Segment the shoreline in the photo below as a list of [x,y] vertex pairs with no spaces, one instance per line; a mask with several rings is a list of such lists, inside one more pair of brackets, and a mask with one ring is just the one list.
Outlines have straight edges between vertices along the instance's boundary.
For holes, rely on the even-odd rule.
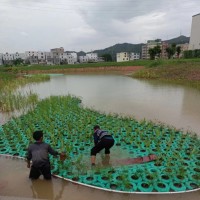
[[57,73],[61,73],[65,74],[72,73],[102,73],[116,72],[125,75],[129,74],[128,75],[132,74],[137,71],[141,70],[145,68],[144,66],[120,66],[122,67],[114,66],[109,67],[105,66],[104,67],[100,66],[102,67],[91,67],[83,68],[85,67],[79,68],[68,68],[62,69],[52,69],[42,70],[44,69],[38,70],[32,70],[26,71],[26,74],[36,74],[43,73],[41,74]]

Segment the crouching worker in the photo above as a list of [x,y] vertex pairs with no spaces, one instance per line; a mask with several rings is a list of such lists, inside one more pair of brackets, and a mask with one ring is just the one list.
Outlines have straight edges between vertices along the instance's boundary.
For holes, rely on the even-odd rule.
[[110,149],[114,144],[114,140],[113,138],[107,131],[101,130],[99,126],[97,125],[95,126],[94,127],[94,133],[93,138],[94,136],[94,142],[95,146],[91,149],[91,165],[95,165],[96,158],[96,154],[100,152],[103,149],[105,149],[106,160],[110,158]]
[[[27,153],[27,167],[30,168],[31,168],[30,171],[29,178],[32,179],[38,179],[40,175],[44,175],[44,179],[51,179],[51,168],[49,158],[48,154],[49,155],[50,154],[54,156],[60,155],[58,152],[51,148],[51,146],[43,141],[43,132],[41,131],[36,131],[33,133],[33,137],[35,141],[35,143],[29,145]],[[32,165],[30,162],[32,159]]]

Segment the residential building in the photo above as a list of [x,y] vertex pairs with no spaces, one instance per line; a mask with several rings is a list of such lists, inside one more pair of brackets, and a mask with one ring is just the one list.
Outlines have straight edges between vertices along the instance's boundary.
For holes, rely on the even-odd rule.
[[157,39],[155,40],[149,40],[148,39],[147,44],[143,45],[142,48],[142,59],[150,59],[149,49],[154,48],[156,46],[161,46],[162,42],[161,43],[161,39]]
[[60,63],[60,56],[63,52],[64,54],[64,48],[62,47],[58,48],[51,49],[51,53],[53,54],[53,63],[57,65],[61,64]]
[[98,62],[105,62],[105,58],[103,57],[98,57],[97,63]]
[[189,50],[191,50],[200,49],[200,13],[198,14],[197,14],[193,16],[192,17],[192,22],[191,33],[189,45]]
[[88,58],[88,62],[97,62],[98,60],[98,54],[96,53],[87,53],[86,55]]
[[166,50],[169,46],[170,45],[166,42],[162,42],[161,45],[161,53],[160,57],[163,59],[168,59],[168,54]]
[[53,53],[49,52],[45,52],[46,61],[47,65],[53,65],[54,64],[53,61]]
[[13,53],[13,60],[15,60],[20,58],[20,56],[18,52],[17,51],[14,55]]
[[55,53],[59,54],[64,53],[64,48],[62,47],[58,48],[56,48],[49,50],[53,53]]
[[117,56],[117,62],[122,62],[129,61],[130,60],[129,55],[129,53],[127,52],[119,52],[121,53],[117,53],[116,58]]
[[14,54],[9,54],[8,52],[4,54],[3,55],[3,63],[5,64],[9,64],[7,65],[12,64],[13,64],[14,56]]
[[147,44],[146,44],[142,46],[142,54],[141,58],[143,59],[147,59],[147,53],[148,55],[147,48]]
[[79,56],[79,62],[82,63],[87,63],[89,59],[88,60],[88,56]]
[[39,63],[38,56],[38,52],[36,51],[26,51],[25,54],[25,62],[29,62],[31,64],[38,64]]
[[38,56],[38,52],[36,51],[25,51],[25,55],[26,59],[30,57],[34,57]]
[[73,54],[69,53],[65,52],[66,53],[60,53],[59,57],[60,59],[60,63],[63,64],[74,64],[75,62],[75,58],[71,55]]
[[74,63],[77,63],[78,62],[78,58],[77,53],[73,52],[69,53],[73,56]]
[[69,64],[74,64],[75,63],[75,59],[72,54],[69,53],[67,57],[68,63]]
[[140,58],[140,53],[136,53],[132,52],[130,54],[130,60],[139,60]]
[[39,64],[46,64],[46,53],[41,51],[38,51],[37,53]]
[[13,61],[14,59],[14,54],[9,54],[7,51],[4,55],[3,53],[3,60],[6,61]]
[[174,57],[179,58],[177,57],[182,58],[184,55],[184,51],[187,51],[189,47],[189,44],[187,43],[183,44],[178,44],[177,43],[176,48],[180,46],[180,50],[181,50],[179,57],[177,54],[177,52],[176,52]]

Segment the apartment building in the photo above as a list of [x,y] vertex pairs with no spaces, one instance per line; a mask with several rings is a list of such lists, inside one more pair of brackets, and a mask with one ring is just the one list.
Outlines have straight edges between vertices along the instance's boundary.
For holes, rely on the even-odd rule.
[[53,61],[53,54],[50,52],[45,52],[46,62],[47,65],[53,65],[54,64]]
[[88,58],[88,62],[97,62],[98,60],[98,54],[96,53],[87,53],[86,55]]
[[38,52],[36,51],[25,51],[25,62],[29,62],[31,64],[38,64],[39,63],[38,56]]
[[149,40],[148,39],[147,44],[143,45],[142,48],[142,59],[150,59],[149,49],[154,48],[156,46],[161,46],[162,44],[161,39],[158,39],[154,40]]
[[130,60],[130,56],[128,52],[119,52],[121,53],[117,53],[116,58],[117,58],[117,62],[122,62],[129,61]]
[[139,60],[140,58],[140,53],[131,52],[130,55],[130,60]]
[[192,17],[192,22],[191,33],[189,45],[189,50],[191,50],[200,49],[200,13],[198,14],[197,14],[193,16]]
[[79,56],[79,62],[82,63],[87,63],[89,60],[88,56]]
[[174,56],[174,57],[178,58],[182,58],[184,55],[184,51],[187,51],[189,47],[189,44],[187,43],[183,44],[177,44],[176,47],[180,47],[180,51],[181,50],[179,57],[177,54],[177,51]]
[[37,53],[39,64],[46,64],[46,52],[40,51],[37,52]]
[[64,52],[66,53],[61,53],[59,56],[61,64],[74,64],[76,59],[75,59],[71,53],[68,53]]
[[73,57],[74,63],[77,63],[78,62],[78,58],[77,53],[73,52],[72,52],[69,54]]
[[161,45],[161,53],[160,57],[164,59],[168,59],[168,54],[166,50],[169,46],[170,45],[166,42],[162,42]]

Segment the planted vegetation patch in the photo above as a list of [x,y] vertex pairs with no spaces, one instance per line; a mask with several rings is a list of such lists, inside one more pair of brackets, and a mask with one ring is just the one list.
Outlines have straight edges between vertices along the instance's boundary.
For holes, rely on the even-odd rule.
[[[63,161],[50,157],[52,168],[52,173],[62,177],[90,185],[106,189],[110,189],[116,191],[139,192],[177,192],[196,189],[200,187],[200,174],[199,170],[200,162],[200,139],[194,134],[184,134],[180,131],[168,127],[161,124],[155,124],[144,120],[139,122],[132,118],[127,118],[116,115],[108,115],[97,112],[91,109],[82,107],[80,99],[70,96],[63,97],[51,97],[41,101],[33,111],[30,111],[25,115],[18,118],[14,118],[7,123],[0,127],[0,154],[18,155],[24,157],[26,156],[26,150],[28,146],[32,142],[32,133],[37,130],[44,130],[44,140],[51,145],[55,150],[67,152],[67,159]],[[92,135],[93,125],[99,124],[104,129],[109,131],[115,139],[115,145],[111,151],[111,163],[108,165],[103,165],[98,163],[95,167],[91,167],[89,163],[90,155],[90,150],[93,145],[93,139]],[[117,165],[114,160],[119,158],[115,158],[112,154],[114,150],[128,152],[126,157],[139,157],[151,154],[156,154],[157,158],[155,161],[141,164],[125,165]]]
[[22,77],[15,79],[9,78],[11,77],[3,78],[0,82],[0,112],[12,112],[18,110],[27,110],[27,108],[29,108],[34,107],[38,100],[38,98],[37,94],[32,93],[31,91],[23,94],[21,92],[17,91],[16,90],[16,89],[25,85],[28,83],[35,83],[48,80],[51,78],[47,75],[34,75],[36,76],[26,77]]

